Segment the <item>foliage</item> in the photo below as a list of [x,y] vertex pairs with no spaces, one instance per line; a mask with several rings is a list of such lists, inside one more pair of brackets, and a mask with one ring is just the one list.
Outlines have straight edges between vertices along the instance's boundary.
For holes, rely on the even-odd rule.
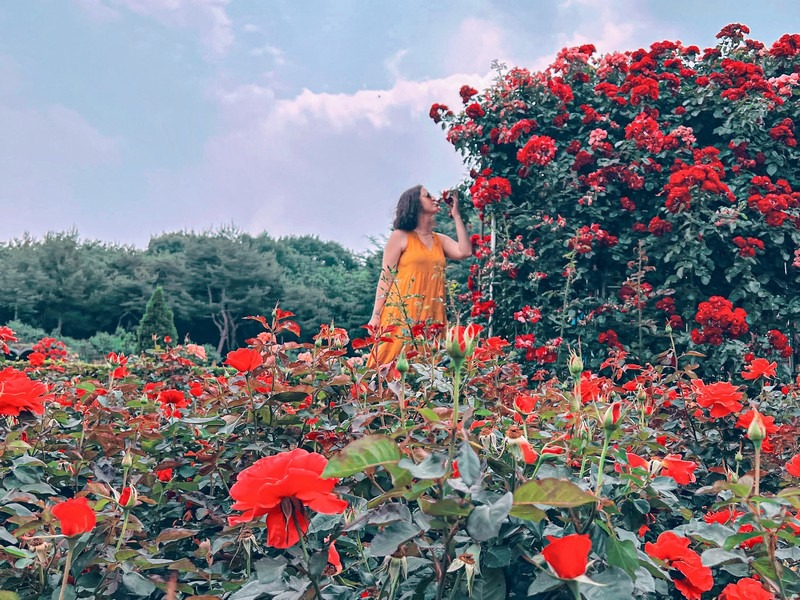
[[[657,42],[647,49],[598,56],[591,45],[564,49],[544,72],[499,68],[496,82],[483,93],[464,85],[461,113],[436,103],[430,113],[472,169],[464,186],[484,227],[474,238],[479,263],[472,267],[468,290],[462,297],[472,317],[491,325],[494,332],[511,337],[530,370],[544,367],[563,355],[562,340],[578,340],[587,364],[598,364],[608,347],[622,347],[647,361],[674,361],[674,351],[657,359],[671,327],[678,351],[693,350],[709,355],[705,367],[735,372],[744,353],[771,354],[790,366],[800,314],[800,158],[794,131],[800,96],[798,35],[785,35],[770,47],[746,37],[747,27],[734,24],[721,30],[717,47],[704,50],[670,41]],[[727,310],[720,305],[703,316],[700,306],[714,296],[730,304]],[[789,338],[780,348],[769,339],[771,330]],[[747,320],[730,327],[735,309]],[[496,250],[490,249],[490,232],[496,234]]]
[[169,343],[177,339],[177,330],[175,326],[173,312],[166,300],[163,288],[159,285],[154,291],[148,302],[143,316],[136,333],[137,341],[137,350],[141,352],[163,342]]
[[[697,381],[691,356],[681,354],[674,365],[638,365],[619,350],[609,355],[600,374],[586,371],[577,356],[569,360],[569,376],[530,384],[507,354],[509,343],[473,328],[454,328],[445,340],[419,340],[420,353],[390,372],[365,371],[363,359],[346,353],[347,332],[323,324],[312,343],[281,341],[284,333],[298,329],[292,314],[277,308],[270,319],[253,319],[264,328],[248,348],[230,354],[227,368],[208,369],[194,346],[178,346],[131,357],[114,354],[93,369],[61,359],[3,372],[21,396],[45,410],[41,416],[24,413],[3,423],[0,445],[0,509],[7,518],[0,529],[0,589],[13,589],[25,598],[51,598],[64,589],[67,597],[171,598],[457,598],[686,598],[712,597],[749,575],[750,593],[772,598],[800,593],[798,577],[798,438],[800,382],[777,382],[773,364],[756,361],[732,382]],[[53,508],[71,498],[84,498],[96,515],[96,526],[81,505],[67,517]],[[353,345],[365,356],[373,343],[365,337]]]
[[[116,344],[119,352],[128,343],[121,331],[134,331],[156,286],[162,285],[174,310],[179,339],[189,338],[197,343],[213,345],[217,354],[238,346],[258,330],[241,318],[272,309],[280,298],[294,306],[304,332],[312,332],[320,321],[334,321],[355,336],[368,320],[380,267],[380,257],[374,253],[356,254],[334,242],[324,242],[310,235],[275,239],[265,234],[253,237],[230,227],[201,233],[168,233],[152,238],[146,250],[80,240],[76,231],[49,234],[38,240],[28,236],[0,245],[0,321],[21,322],[41,330],[42,334],[22,337],[30,343],[48,335],[55,335],[85,359],[101,359]],[[110,334],[120,339],[99,338],[85,342],[97,334]]]

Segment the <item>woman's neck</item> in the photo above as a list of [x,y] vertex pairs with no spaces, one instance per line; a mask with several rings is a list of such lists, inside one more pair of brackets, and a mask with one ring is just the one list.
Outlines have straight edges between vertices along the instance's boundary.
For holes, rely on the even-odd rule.
[[429,234],[433,232],[435,221],[431,215],[420,215],[415,230],[418,234]]

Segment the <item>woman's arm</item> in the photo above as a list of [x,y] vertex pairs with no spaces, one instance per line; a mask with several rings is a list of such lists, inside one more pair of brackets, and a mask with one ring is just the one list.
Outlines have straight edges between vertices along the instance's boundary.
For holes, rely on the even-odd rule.
[[380,316],[385,305],[386,299],[394,279],[394,272],[401,256],[407,245],[407,233],[400,230],[394,230],[390,236],[385,247],[383,254],[381,274],[378,282],[372,315],[369,321],[368,326],[377,327],[380,323]]
[[441,238],[443,250],[446,257],[455,260],[461,260],[472,256],[472,244],[459,210],[458,207],[458,199],[455,192],[451,192],[453,199],[452,207],[450,212],[455,224],[457,235],[457,241],[443,234],[438,234]]

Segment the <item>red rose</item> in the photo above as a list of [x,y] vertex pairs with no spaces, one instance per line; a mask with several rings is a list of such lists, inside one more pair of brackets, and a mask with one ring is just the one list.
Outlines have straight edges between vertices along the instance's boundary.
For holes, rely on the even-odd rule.
[[94,510],[89,506],[85,497],[73,498],[56,504],[52,509],[52,514],[59,520],[62,533],[68,537],[81,535],[92,530],[96,524],[96,516]]
[[728,584],[722,591],[718,600],[775,600],[774,594],[764,589],[761,583],[755,579],[751,578],[744,578],[735,583]]
[[249,372],[254,370],[263,364],[263,358],[259,350],[248,348],[242,348],[228,353],[225,363],[234,368],[240,372]]
[[649,542],[645,544],[645,551],[649,556],[666,562],[668,567],[674,572],[673,581],[677,589],[689,600],[700,600],[702,593],[709,590],[713,587],[713,581],[711,569],[703,565],[699,555],[695,552],[689,549],[690,542],[688,538],[679,536],[669,530],[659,536],[655,544]]
[[755,380],[761,377],[767,378],[776,377],[777,362],[770,362],[766,359],[762,358],[754,358],[741,374],[744,379],[751,380]]
[[589,553],[591,549],[591,541],[589,536],[585,534],[571,534],[560,539],[553,536],[546,536],[550,543],[545,547],[542,553],[546,561],[560,579],[573,579],[585,574],[587,566]]
[[795,477],[800,477],[800,454],[795,454],[786,464],[786,469],[789,474]]
[[164,415],[168,417],[180,417],[182,413],[180,409],[188,407],[189,403],[182,391],[172,389],[174,390],[163,390],[158,394],[157,401],[161,404]]
[[332,491],[338,479],[320,477],[327,463],[327,459],[321,455],[298,448],[294,450],[260,459],[240,473],[230,492],[235,502],[232,506],[233,510],[244,511],[242,515],[229,516],[229,525],[245,523],[265,515],[268,532],[267,545],[277,548],[287,548],[299,542],[298,527],[303,534],[308,530],[307,508],[326,514],[341,514],[347,506],[347,502],[338,498]]
[[21,411],[27,410],[35,414],[43,415],[45,401],[53,400],[54,396],[48,393],[48,387],[43,383],[31,380],[24,372],[9,367],[0,371],[0,415],[13,416],[19,416]]
[[685,485],[696,481],[694,473],[697,466],[694,462],[682,460],[680,454],[670,454],[662,459],[662,467],[661,474],[665,476],[673,478],[678,484]]
[[156,473],[157,478],[162,482],[169,482],[173,477],[173,468],[167,468],[165,469],[157,470]]
[[462,359],[472,354],[475,348],[478,335],[483,328],[481,325],[471,324],[467,326],[456,325],[450,328],[447,333],[445,347],[448,354],[451,358],[458,359]]
[[697,402],[701,407],[710,409],[710,416],[713,418],[721,418],[733,413],[739,412],[744,406],[740,403],[744,396],[737,388],[728,382],[719,382],[706,385],[700,380],[693,380],[693,384]]
[[514,401],[514,405],[515,409],[524,414],[528,414],[532,413],[537,403],[538,398],[534,396],[526,395],[523,394],[516,397]]

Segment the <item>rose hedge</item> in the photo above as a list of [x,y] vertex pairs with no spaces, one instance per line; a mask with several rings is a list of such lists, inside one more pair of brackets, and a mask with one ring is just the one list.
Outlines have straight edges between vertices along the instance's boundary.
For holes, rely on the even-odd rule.
[[[110,354],[105,365],[84,365],[60,356],[0,369],[0,514],[0,588],[26,598],[222,598],[231,599],[474,598],[481,600],[512,598],[789,598],[800,593],[798,533],[800,529],[799,381],[779,380],[776,363],[759,357],[730,380],[697,379],[691,356],[680,354],[673,364],[638,364],[619,354],[590,372],[576,355],[565,361],[569,376],[530,384],[521,367],[507,356],[511,343],[472,326],[453,328],[444,339],[418,339],[418,352],[387,372],[366,371],[362,356],[371,351],[374,337],[349,341],[344,330],[323,326],[311,345],[283,340],[298,328],[290,313],[278,309],[249,348],[230,353],[224,367],[212,367],[195,347],[162,347],[138,358]],[[0,344],[14,333],[0,327]]]
[[[500,69],[494,84],[483,92],[463,86],[461,113],[436,103],[430,113],[471,168],[467,183],[474,208],[483,224],[475,238],[477,262],[472,268],[465,300],[472,316],[492,325],[493,331],[511,338],[531,369],[545,367],[563,353],[562,340],[580,340],[585,360],[597,365],[608,348],[622,348],[649,362],[663,348],[668,323],[679,351],[690,349],[710,355],[704,367],[736,373],[746,353],[774,356],[790,367],[800,319],[800,160],[794,124],[800,104],[800,35],[785,35],[769,47],[747,37],[748,27],[733,23],[718,33],[719,45],[704,50],[670,41],[657,42],[647,49],[598,56],[591,45],[564,49],[549,68],[537,74],[520,68]],[[496,232],[495,249],[490,248],[490,231]]]

